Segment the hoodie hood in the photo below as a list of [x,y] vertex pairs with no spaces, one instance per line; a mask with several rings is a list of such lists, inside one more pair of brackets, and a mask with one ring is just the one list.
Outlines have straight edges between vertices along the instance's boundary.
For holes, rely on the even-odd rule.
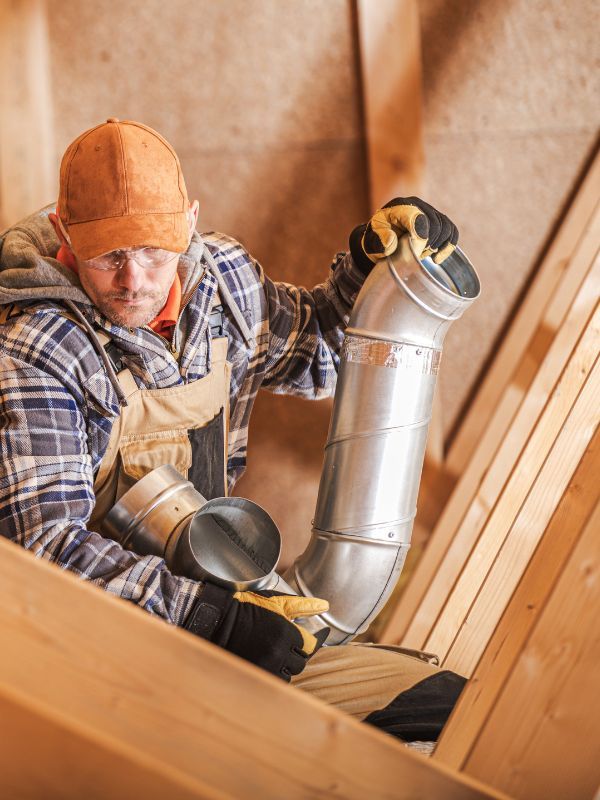
[[[56,204],[50,204],[0,234],[0,305],[53,300],[61,302],[70,301],[92,307],[92,302],[83,289],[76,274],[55,258],[61,244],[48,217],[50,213],[56,213]],[[198,233],[194,232],[191,242],[185,254],[180,257],[178,271],[182,286],[183,297],[197,283],[203,270],[202,259],[205,249],[203,241]]]

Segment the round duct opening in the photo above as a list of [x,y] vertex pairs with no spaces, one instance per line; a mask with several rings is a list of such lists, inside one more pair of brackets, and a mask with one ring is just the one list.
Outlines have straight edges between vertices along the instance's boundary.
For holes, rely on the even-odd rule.
[[480,283],[477,275],[471,263],[463,251],[457,247],[453,253],[444,260],[442,264],[438,264],[430,257],[420,260],[420,264],[433,279],[444,289],[455,295],[465,298],[474,299],[480,295]]

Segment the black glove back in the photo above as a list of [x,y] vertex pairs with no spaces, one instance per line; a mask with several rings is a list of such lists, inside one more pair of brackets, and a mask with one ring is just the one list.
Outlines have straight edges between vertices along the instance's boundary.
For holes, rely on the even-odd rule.
[[419,257],[432,256],[435,263],[440,263],[452,253],[458,241],[458,229],[449,218],[421,199],[416,197],[393,199],[375,213],[367,225],[355,229],[350,236],[350,250],[355,262],[363,272],[367,273],[378,260],[392,254],[398,246],[398,234],[404,232],[409,234],[415,251]]
[[195,634],[205,638],[287,681],[302,671],[310,658],[322,645],[330,631],[326,627],[315,636],[292,621],[296,618],[322,613],[328,609],[328,602],[315,598],[300,597],[268,591],[235,592],[207,583],[187,619],[184,627]]

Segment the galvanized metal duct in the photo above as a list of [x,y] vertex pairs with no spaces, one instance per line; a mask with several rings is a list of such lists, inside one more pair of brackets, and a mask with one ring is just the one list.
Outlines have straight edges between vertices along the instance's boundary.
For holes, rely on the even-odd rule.
[[444,337],[451,323],[460,317],[480,293],[479,278],[466,256],[458,249],[439,266],[429,258],[419,261],[406,237],[394,255],[380,262],[372,271],[359,294],[346,330],[310,545],[283,577],[300,594],[328,599],[330,612],[305,622],[307,627],[317,629],[327,624],[331,629],[328,645],[346,643],[365,630],[384,605],[399,578],[410,543],[434,393]]

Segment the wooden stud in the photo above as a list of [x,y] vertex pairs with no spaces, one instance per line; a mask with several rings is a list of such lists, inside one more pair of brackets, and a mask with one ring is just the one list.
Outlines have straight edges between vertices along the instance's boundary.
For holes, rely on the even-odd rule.
[[[460,700],[435,749],[435,757],[458,770],[462,768],[515,663],[567,562],[587,525],[596,525],[596,530],[600,530],[600,511],[598,507],[600,464],[600,430],[597,430],[583,458],[577,468],[528,567],[494,633],[472,677],[461,695]],[[592,516],[596,506],[596,517]]]
[[[66,798],[127,796],[126,788],[139,776],[144,791],[155,780],[158,788],[147,796],[183,797],[338,798],[477,798],[502,796],[414,753],[392,738],[328,706],[226,652],[160,620],[43,561],[0,537],[2,576],[0,583],[0,631],[4,648],[0,662],[0,725],[3,729],[0,762],[4,786],[16,787],[11,797],[52,796],[35,792],[60,781],[60,764],[64,764],[60,795]],[[95,746],[108,757],[104,763]]]
[[375,209],[394,197],[411,195],[420,191],[423,175],[424,157],[422,121],[422,84],[420,28],[417,0],[380,0],[376,3],[366,0],[358,0],[357,6],[364,109],[369,170],[371,207]]
[[[369,179],[370,204],[372,211],[396,196],[421,195],[423,187],[424,165],[421,35],[417,0],[357,0],[358,27]],[[427,443],[427,459],[429,468],[440,468],[444,458],[444,433],[442,405],[439,386],[435,396]]]
[[600,716],[598,712],[600,644],[598,625],[600,613],[600,506],[597,506],[557,583],[521,653],[466,762],[465,771],[500,788],[519,800],[546,800],[550,798],[592,799],[600,781]]
[[54,141],[46,12],[45,0],[6,0],[0,4],[0,107],[2,111],[0,118],[0,229],[11,225],[37,209],[53,201],[56,195],[57,176],[54,160]]

